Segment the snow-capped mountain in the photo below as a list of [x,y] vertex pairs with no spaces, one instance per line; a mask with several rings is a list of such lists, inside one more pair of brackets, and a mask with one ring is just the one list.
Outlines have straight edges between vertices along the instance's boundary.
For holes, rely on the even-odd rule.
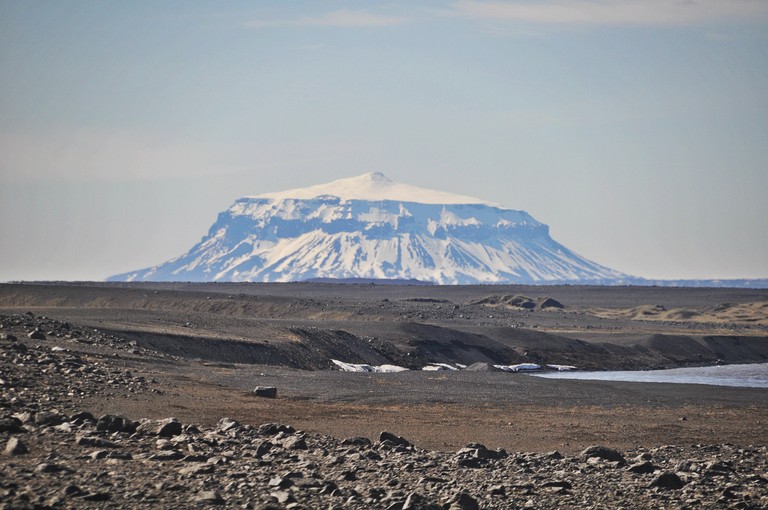
[[624,279],[626,275],[591,262],[565,248],[550,237],[547,226],[537,221],[524,211],[513,210],[475,198],[430,190],[393,182],[380,173],[368,174],[311,187],[238,199],[230,208],[220,214],[206,236],[186,254],[157,266],[114,276],[110,281],[297,281],[317,278],[414,279],[442,284],[591,282],[602,283]]

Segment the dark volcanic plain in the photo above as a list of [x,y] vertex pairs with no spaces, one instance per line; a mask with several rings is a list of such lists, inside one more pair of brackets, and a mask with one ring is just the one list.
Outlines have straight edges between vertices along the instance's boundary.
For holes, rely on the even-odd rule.
[[[650,287],[341,285],[313,283],[275,284],[138,284],[0,284],[2,422],[0,432],[8,451],[0,459],[0,500],[9,508],[229,506],[291,508],[573,508],[706,507],[765,508],[768,504],[768,390],[751,388],[553,380],[493,371],[420,371],[426,363],[564,364],[586,369],[641,369],[768,361],[768,291],[748,289],[695,289]],[[153,421],[134,431],[112,429],[79,413],[84,410],[95,416],[124,416],[133,421],[178,418],[179,428],[172,434]],[[331,358],[351,363],[396,364],[413,370],[395,374],[347,373],[334,370]],[[624,454],[625,462],[583,454],[584,448],[599,444]],[[276,386],[278,398],[260,398],[251,391],[257,386]],[[409,441],[403,444],[379,435],[386,430]],[[290,427],[258,429],[263,423],[281,423]],[[340,439],[362,437],[353,445]]]

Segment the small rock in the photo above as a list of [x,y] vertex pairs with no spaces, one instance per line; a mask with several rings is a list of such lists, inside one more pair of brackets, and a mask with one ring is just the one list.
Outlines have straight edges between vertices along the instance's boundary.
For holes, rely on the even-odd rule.
[[35,472],[42,473],[56,473],[68,470],[65,467],[57,464],[49,463],[41,463],[36,466]]
[[347,438],[342,441],[342,445],[349,446],[371,446],[372,442],[368,438],[364,437],[350,437],[352,438]]
[[282,489],[286,489],[294,485],[290,479],[282,477],[275,477],[270,479],[268,483],[269,487],[274,487]]
[[35,425],[40,426],[54,426],[62,424],[66,421],[66,417],[58,413],[48,411],[44,411],[37,414],[34,419]]
[[22,421],[15,417],[8,417],[0,419],[0,432],[19,433],[27,431],[22,427]]
[[27,337],[34,340],[44,340],[46,339],[46,335],[41,331],[37,329],[28,334]]
[[683,488],[685,484],[680,478],[677,474],[670,472],[664,472],[659,475],[651,482],[650,487],[656,487],[666,489],[677,490]]
[[187,476],[192,475],[211,474],[215,471],[215,467],[211,464],[206,464],[204,465],[195,465],[186,467],[179,470],[179,474]]
[[259,426],[258,431],[258,435],[276,435],[279,433],[292,434],[296,431],[293,427],[285,425],[278,423],[266,423]]
[[296,499],[291,492],[287,491],[276,491],[271,493],[271,496],[275,498],[278,503],[285,504],[296,502]]
[[5,448],[4,453],[7,455],[20,455],[25,454],[29,452],[28,448],[22,441],[15,437],[11,437],[8,441]]
[[151,455],[147,458],[150,460],[159,461],[174,461],[183,459],[185,456],[181,453],[177,451],[170,451]]
[[572,485],[569,481],[565,480],[552,480],[554,481],[549,481],[542,484],[541,487],[546,488],[552,488],[564,490],[568,490],[572,489]]
[[107,492],[97,492],[95,493],[91,493],[84,496],[81,499],[85,501],[91,501],[98,502],[109,501],[111,498],[111,494]]
[[97,420],[96,429],[98,431],[111,432],[109,433],[117,432],[132,433],[136,432],[136,424],[131,420],[123,416],[117,415],[103,415]]
[[182,424],[175,418],[168,418],[161,420],[150,420],[140,424],[137,428],[136,432],[145,434],[156,435],[162,437],[170,437],[180,435],[182,432]]
[[76,425],[80,425],[87,422],[92,423],[96,423],[97,421],[95,417],[89,412],[83,411],[84,412],[79,412],[75,414],[70,417],[70,421]]
[[386,431],[380,432],[379,441],[382,442],[388,441],[396,445],[408,447],[413,445],[409,441],[402,437]]
[[453,497],[446,503],[448,506],[448,510],[479,510],[479,505],[476,499],[471,496],[465,492],[460,492]]
[[628,471],[639,474],[646,474],[653,473],[657,468],[651,462],[645,461],[647,462],[638,463],[634,464],[627,468]]
[[203,503],[214,504],[220,505],[225,503],[224,499],[218,492],[214,491],[200,491],[195,498],[195,501]]
[[308,446],[305,439],[299,436],[291,436],[282,443],[283,448],[290,450],[307,450]]
[[591,446],[581,452],[581,458],[585,461],[591,458],[599,458],[609,461],[618,462],[620,466],[626,464],[626,460],[622,454],[616,450],[602,446]]
[[226,432],[230,430],[241,426],[239,422],[229,417],[225,417],[220,420],[217,425],[217,429],[221,432]]
[[277,388],[270,386],[258,386],[253,390],[253,395],[266,398],[277,398]]
[[76,443],[77,445],[86,447],[109,448],[118,448],[120,445],[112,441],[103,438],[97,437],[77,436]]
[[443,506],[432,502],[420,494],[413,492],[408,495],[402,506],[402,510],[442,510]]
[[79,486],[73,485],[69,485],[60,492],[65,496],[68,497],[75,497],[80,496],[86,493]]
[[633,460],[637,463],[641,463],[647,461],[651,461],[653,457],[650,453],[645,452],[636,456]]

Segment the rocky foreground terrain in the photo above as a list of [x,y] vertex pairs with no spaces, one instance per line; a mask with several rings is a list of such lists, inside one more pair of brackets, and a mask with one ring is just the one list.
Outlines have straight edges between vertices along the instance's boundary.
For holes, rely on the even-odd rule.
[[[392,429],[373,437],[338,438],[294,429],[287,423],[241,423],[225,416],[209,426],[170,417],[149,419],[135,414],[136,404],[168,391],[158,380],[126,371],[125,360],[148,360],[155,364],[174,363],[173,357],[143,348],[118,336],[28,313],[1,316],[0,351],[0,449],[0,508],[189,508],[213,506],[245,508],[371,508],[402,509],[553,508],[768,508],[768,447],[727,444],[668,445],[627,448],[622,451],[598,445],[576,452],[512,452],[471,443],[455,451],[431,451],[417,447]],[[125,401],[124,412],[103,414],[87,409],[94,397],[112,401],[113,410]]]

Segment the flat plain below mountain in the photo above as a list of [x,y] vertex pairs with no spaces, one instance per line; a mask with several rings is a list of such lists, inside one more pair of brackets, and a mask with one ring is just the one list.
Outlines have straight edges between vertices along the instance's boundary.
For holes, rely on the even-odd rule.
[[[760,388],[545,379],[494,369],[518,365],[573,366],[583,370],[651,369],[722,364],[768,362],[768,290],[635,287],[525,286],[447,286],[305,283],[273,284],[203,283],[0,284],[1,411],[0,503],[7,508],[162,508],[218,505],[249,508],[679,508],[712,507],[761,508],[768,506],[768,392]],[[360,366],[395,365],[409,370],[393,373],[343,372],[333,360]],[[276,388],[276,399],[253,393],[256,388]],[[422,370],[439,364],[467,369]]]

